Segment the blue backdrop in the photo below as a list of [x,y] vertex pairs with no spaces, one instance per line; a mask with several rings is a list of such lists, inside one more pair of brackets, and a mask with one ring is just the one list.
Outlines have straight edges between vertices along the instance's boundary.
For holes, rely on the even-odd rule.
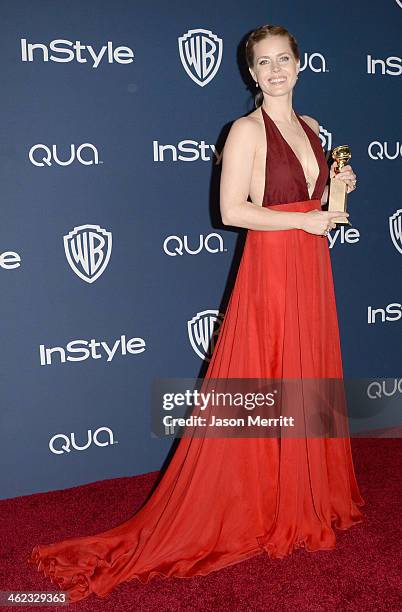
[[[353,229],[331,232],[330,241],[346,377],[398,377],[402,311],[399,281],[402,267],[401,132],[401,72],[400,37],[402,2],[357,0],[340,9],[312,0],[308,4],[282,0],[278,9],[257,1],[234,4],[228,1],[195,3],[86,0],[62,4],[47,0],[22,0],[2,5],[1,36],[1,158],[2,210],[0,229],[1,324],[1,498],[5,498],[159,469],[172,442],[150,436],[150,386],[157,377],[198,377],[205,347],[189,334],[188,322],[204,311],[223,312],[233,284],[244,233],[222,226],[219,215],[220,156],[231,121],[252,110],[254,89],[247,76],[243,52],[244,36],[265,22],[284,25],[297,37],[302,57],[302,70],[294,95],[294,110],[319,119],[324,150],[348,142],[352,153],[351,163],[358,177],[358,189],[348,198]],[[191,44],[203,44],[205,64],[191,63]]]

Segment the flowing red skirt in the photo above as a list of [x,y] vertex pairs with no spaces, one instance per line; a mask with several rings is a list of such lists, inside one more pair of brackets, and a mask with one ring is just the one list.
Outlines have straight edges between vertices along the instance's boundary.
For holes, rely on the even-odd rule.
[[[349,438],[229,438],[183,437],[164,475],[147,503],[131,518],[115,528],[91,536],[77,537],[47,545],[36,545],[28,559],[76,602],[92,593],[105,596],[120,583],[136,578],[144,584],[155,575],[182,577],[204,575],[266,551],[273,558],[283,557],[301,546],[310,551],[334,549],[335,545],[335,528],[346,529],[363,520],[359,507],[364,504],[355,478]],[[332,273],[327,239],[298,230],[274,231],[249,230],[236,280],[206,378],[287,378],[342,377],[342,365]],[[304,211],[321,208],[319,199],[270,207],[285,211]]]

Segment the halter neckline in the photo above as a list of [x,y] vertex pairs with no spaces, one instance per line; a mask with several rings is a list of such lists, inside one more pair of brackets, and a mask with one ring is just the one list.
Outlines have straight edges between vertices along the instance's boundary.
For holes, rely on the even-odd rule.
[[276,124],[261,105],[262,112],[277,132],[284,143],[291,152],[296,161],[304,180],[304,184],[307,192],[308,200],[314,199],[315,192],[317,187],[320,176],[320,167],[318,159],[309,134],[304,125],[311,129],[301,117],[294,111],[296,117],[307,137],[313,154],[316,160],[318,168],[318,174],[314,186],[311,197],[310,198],[307,182],[306,176],[302,165],[299,159],[290,145],[284,137]]

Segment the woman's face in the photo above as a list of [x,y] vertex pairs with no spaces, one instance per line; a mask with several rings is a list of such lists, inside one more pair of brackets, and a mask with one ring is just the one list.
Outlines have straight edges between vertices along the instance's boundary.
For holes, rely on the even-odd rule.
[[274,96],[280,96],[286,94],[292,90],[297,80],[297,75],[300,68],[300,61],[295,59],[291,50],[287,37],[275,35],[277,36],[270,36],[256,43],[254,47],[254,65],[250,72],[252,76],[264,93]]

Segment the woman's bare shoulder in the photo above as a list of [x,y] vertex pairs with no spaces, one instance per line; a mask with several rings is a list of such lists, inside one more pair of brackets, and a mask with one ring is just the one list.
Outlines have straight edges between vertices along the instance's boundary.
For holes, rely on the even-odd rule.
[[318,136],[320,127],[318,121],[312,117],[307,115],[300,115],[300,116],[311,128]]
[[242,140],[246,139],[249,144],[253,143],[257,144],[261,136],[261,120],[256,112],[253,112],[248,115],[237,118],[233,123],[230,130],[228,138],[232,140]]

